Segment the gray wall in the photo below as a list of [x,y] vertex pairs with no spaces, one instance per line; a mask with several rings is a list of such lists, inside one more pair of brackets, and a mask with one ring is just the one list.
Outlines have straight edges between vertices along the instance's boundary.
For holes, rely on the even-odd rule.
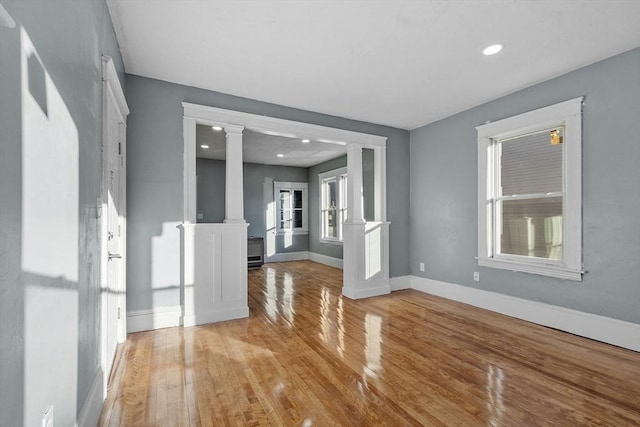
[[131,75],[127,75],[127,98],[132,111],[128,124],[128,224],[129,228],[128,251],[128,309],[132,310],[180,304],[179,290],[180,276],[179,253],[179,231],[174,227],[182,221],[183,162],[182,101],[205,105],[384,136],[388,137],[387,160],[388,218],[392,223],[390,228],[391,276],[401,276],[409,273],[409,225],[408,198],[409,172],[407,166],[409,159],[409,135],[408,131],[284,107],[219,93]]
[[[307,182],[307,168],[243,163],[244,204],[245,220],[249,223],[248,232],[249,236],[261,237],[265,239],[265,251],[267,248],[267,231],[265,216],[269,204],[273,203],[273,181],[290,182]],[[222,223],[225,217],[225,161],[199,158],[196,163],[198,180],[197,204],[198,208],[197,212],[204,214],[204,219],[197,222],[212,223]],[[293,235],[292,241],[290,245],[285,246],[284,236],[276,236],[275,243],[275,253],[295,252],[308,250],[308,235]]]
[[347,166],[347,158],[346,155],[309,168],[308,171],[309,193],[309,222],[310,226],[309,235],[309,251],[331,257],[341,259],[343,258],[343,249],[342,245],[326,243],[320,242],[320,224],[319,183],[318,174]]
[[[412,131],[410,136],[411,200],[411,274],[561,306],[640,324],[640,213],[640,49],[635,49]],[[539,108],[582,95],[586,96],[583,117],[583,261],[586,272],[582,282],[567,281],[543,276],[479,267],[474,258],[477,254],[477,139],[475,126]],[[472,281],[473,271],[480,271],[480,283]],[[419,272],[419,262],[425,262],[426,272]]]
[[[101,100],[101,54],[112,56],[122,77],[124,72],[117,43],[105,2],[101,0],[74,1],[44,1],[2,0],[3,5],[17,23],[16,29],[0,28],[0,236],[0,404],[0,426],[14,427],[40,419],[46,407],[29,410],[28,402],[44,400],[55,404],[55,424],[60,426],[75,425],[76,413],[84,403],[93,380],[100,368],[100,296],[99,292],[100,252],[99,223],[96,219],[96,201],[100,194]],[[26,30],[74,121],[79,137],[79,239],[77,252],[64,254],[71,259],[76,258],[79,267],[77,284],[57,278],[22,271],[22,253],[24,249],[21,235],[22,219],[22,152],[20,76],[20,26]],[[47,353],[49,346],[64,346],[77,354],[78,362],[51,366],[50,373],[39,380],[40,389],[26,396],[24,383],[25,367],[30,364],[45,366],[50,363]],[[77,326],[70,330],[60,326],[66,321],[45,311],[26,308],[31,300],[62,293],[77,299],[78,313],[69,313],[78,318]],[[33,319],[51,340],[26,349],[29,338],[24,322],[25,318]],[[65,188],[51,188],[52,193],[64,194]],[[54,307],[60,303],[54,297],[46,302]],[[47,207],[43,206],[43,215],[47,215]]]

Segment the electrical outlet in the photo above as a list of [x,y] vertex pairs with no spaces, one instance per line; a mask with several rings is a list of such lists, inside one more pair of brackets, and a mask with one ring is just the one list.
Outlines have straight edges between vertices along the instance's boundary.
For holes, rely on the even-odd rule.
[[425,270],[425,265],[422,261],[419,265],[419,268],[421,272],[424,272]]
[[47,408],[47,409],[44,414],[42,420],[42,427],[54,427],[54,409],[53,405],[52,405]]
[[475,271],[473,277],[474,281],[479,282],[480,279],[479,272]]

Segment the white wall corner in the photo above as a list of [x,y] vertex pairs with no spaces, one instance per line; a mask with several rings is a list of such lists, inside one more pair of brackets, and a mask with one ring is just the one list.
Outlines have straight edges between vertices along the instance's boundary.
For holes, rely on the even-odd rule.
[[161,307],[145,310],[133,310],[127,312],[127,333],[130,333],[179,326],[182,312],[181,306],[173,306],[171,307]]
[[406,275],[408,276],[393,277],[389,279],[390,288],[391,292],[400,290],[411,289],[411,275]]
[[265,263],[276,262],[285,262],[292,261],[309,260],[309,252],[305,251],[300,251],[299,252],[277,253],[270,256],[265,255],[264,260],[265,258]]
[[103,374],[101,369],[98,369],[94,377],[86,399],[79,413],[77,420],[77,427],[92,427],[97,425],[102,411],[104,401],[107,396],[103,396]]
[[336,258],[313,252],[308,252],[308,259],[312,261],[316,262],[336,268],[343,269],[343,260]]
[[532,301],[492,292],[415,276],[411,276],[411,288],[423,292],[461,302],[509,316],[574,334],[580,336],[640,352],[640,324],[628,322],[553,305]]

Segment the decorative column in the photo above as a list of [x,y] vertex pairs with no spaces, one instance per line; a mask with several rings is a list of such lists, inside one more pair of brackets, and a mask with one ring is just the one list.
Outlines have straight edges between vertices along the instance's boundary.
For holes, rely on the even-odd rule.
[[375,217],[375,221],[382,222],[386,222],[387,218],[386,211],[387,202],[386,201],[386,147],[384,146],[374,147],[374,189]]
[[349,144],[347,148],[347,218],[344,223],[355,224],[361,224],[365,223],[363,212],[363,184],[362,155],[363,145],[359,144]]
[[363,145],[359,144],[350,144],[347,148],[347,218],[343,225],[343,295],[353,299],[359,298],[359,290],[363,275],[365,258],[364,251],[364,231],[366,222],[363,216],[363,201],[362,154]]
[[231,125],[227,124],[224,126],[226,133],[226,174],[225,197],[225,223],[245,223],[243,203],[243,170],[242,147],[242,138],[243,126]]

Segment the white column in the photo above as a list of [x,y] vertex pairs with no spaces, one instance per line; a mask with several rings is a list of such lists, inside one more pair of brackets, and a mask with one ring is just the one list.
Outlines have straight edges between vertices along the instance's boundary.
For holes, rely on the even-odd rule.
[[226,137],[226,174],[225,197],[225,223],[245,223],[243,203],[243,170],[242,147],[242,138],[243,126],[229,125],[225,125]]
[[375,212],[375,221],[382,222],[386,222],[387,217],[386,212],[386,147],[376,147],[374,150],[374,190]]
[[363,145],[353,143],[348,145],[347,150],[347,216],[346,223],[355,224],[361,224],[365,223],[363,212],[363,188],[362,153]]
[[186,117],[183,120],[184,155],[184,169],[183,173],[184,191],[183,222],[187,223],[196,223],[196,196],[197,192],[196,173],[196,120],[192,118]]

